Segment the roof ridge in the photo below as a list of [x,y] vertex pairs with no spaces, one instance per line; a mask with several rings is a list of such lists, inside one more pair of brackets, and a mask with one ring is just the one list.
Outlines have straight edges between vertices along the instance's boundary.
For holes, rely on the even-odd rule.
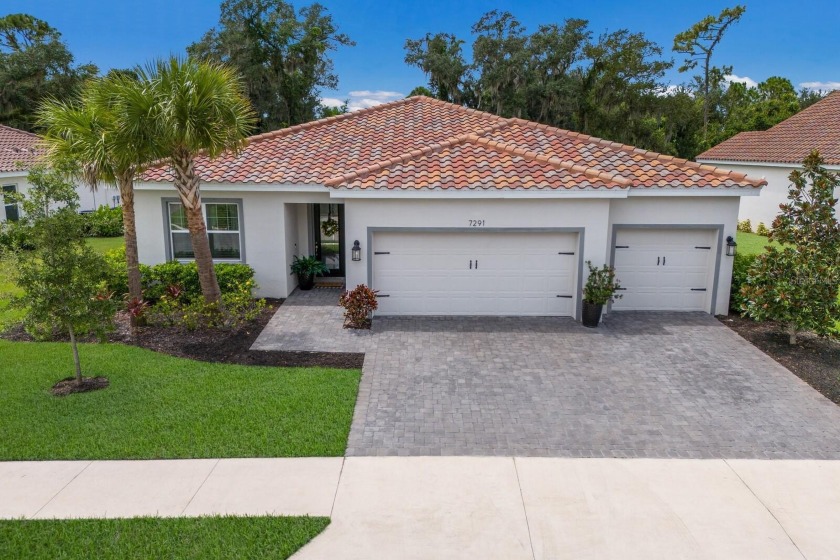
[[547,163],[553,166],[575,173],[582,174],[590,178],[597,179],[607,182],[612,182],[617,183],[622,186],[632,186],[632,180],[617,174],[598,170],[566,161],[554,155],[550,156],[522,148],[507,142],[500,142],[485,138],[477,137],[474,141],[478,144],[519,156],[542,163]]
[[686,159],[660,153],[612,141],[586,134],[567,130],[517,118],[510,119],[517,124],[522,124],[532,128],[552,130],[566,136],[636,154],[649,159],[656,159],[707,171],[721,177],[727,177],[735,181],[745,181],[756,187],[766,185],[766,180],[750,178],[745,174],[723,169],[712,165],[703,164]]
[[504,121],[476,132],[471,132],[453,136],[442,141],[409,151],[365,167],[357,169],[353,171],[336,176],[324,182],[324,186],[335,187],[342,183],[349,182],[394,165],[401,163],[405,163],[412,159],[463,143],[473,137],[477,138],[477,134],[483,134],[497,130],[507,125],[507,121]]
[[501,119],[501,122],[478,131],[453,136],[441,142],[431,144],[423,148],[413,150],[381,161],[375,164],[334,177],[325,182],[326,186],[335,187],[343,183],[347,183],[392,166],[460,144],[469,142],[492,149],[550,165],[575,173],[583,174],[587,177],[615,183],[627,188],[632,185],[632,181],[624,177],[604,171],[597,170],[565,161],[555,156],[549,156],[528,150],[506,142],[499,142],[482,136],[510,125],[510,119]]
[[386,108],[388,108],[416,101],[423,96],[412,96],[385,103],[383,103],[354,111],[302,123],[288,127],[258,134],[247,138],[248,143],[274,138],[304,130],[317,127],[339,121],[371,113]]

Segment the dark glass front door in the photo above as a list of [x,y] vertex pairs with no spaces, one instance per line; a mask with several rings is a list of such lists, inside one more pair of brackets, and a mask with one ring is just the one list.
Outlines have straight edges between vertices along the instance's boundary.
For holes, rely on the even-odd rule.
[[314,237],[315,241],[315,257],[325,263],[329,271],[328,276],[335,277],[344,277],[344,253],[343,249],[344,243],[344,206],[340,204],[314,204],[314,218],[313,223],[315,227]]

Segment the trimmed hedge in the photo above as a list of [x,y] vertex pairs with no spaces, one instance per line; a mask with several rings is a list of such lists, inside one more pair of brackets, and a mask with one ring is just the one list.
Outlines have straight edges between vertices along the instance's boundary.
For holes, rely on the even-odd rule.
[[[200,298],[201,292],[197,267],[194,262],[184,263],[173,261],[150,266],[141,264],[140,269],[144,299],[153,303],[161,299],[169,286],[178,285],[183,291],[182,296],[185,301],[192,301]],[[253,288],[254,269],[248,265],[236,263],[217,263],[215,267],[218,282],[222,294],[238,293]],[[105,256],[108,263],[108,289],[121,298],[128,293],[127,272],[125,261],[125,248],[121,247],[107,252]]]
[[86,237],[115,237],[122,236],[124,232],[123,225],[122,207],[111,208],[103,205],[98,207],[95,211],[81,214],[84,218],[84,229]]

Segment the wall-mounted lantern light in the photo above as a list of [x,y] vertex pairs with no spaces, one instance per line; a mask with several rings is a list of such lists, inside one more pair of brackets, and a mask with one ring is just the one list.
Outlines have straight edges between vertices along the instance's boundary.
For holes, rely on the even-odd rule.
[[361,251],[360,242],[356,239],[351,250],[351,255],[352,261],[361,261]]
[[726,256],[735,256],[737,244],[732,236],[728,236],[726,240]]

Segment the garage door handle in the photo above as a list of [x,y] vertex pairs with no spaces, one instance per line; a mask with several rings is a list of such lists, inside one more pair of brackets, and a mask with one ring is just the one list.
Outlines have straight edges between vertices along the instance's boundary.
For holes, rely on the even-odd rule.
[[475,264],[475,268],[477,271],[478,267],[478,261],[476,258]]
[[472,269],[472,262],[474,261],[470,260],[469,263],[469,268]]
[[666,262],[666,257],[663,256],[662,259],[662,265],[665,266]]
[[660,264],[660,257],[657,257],[657,266],[661,265]]

